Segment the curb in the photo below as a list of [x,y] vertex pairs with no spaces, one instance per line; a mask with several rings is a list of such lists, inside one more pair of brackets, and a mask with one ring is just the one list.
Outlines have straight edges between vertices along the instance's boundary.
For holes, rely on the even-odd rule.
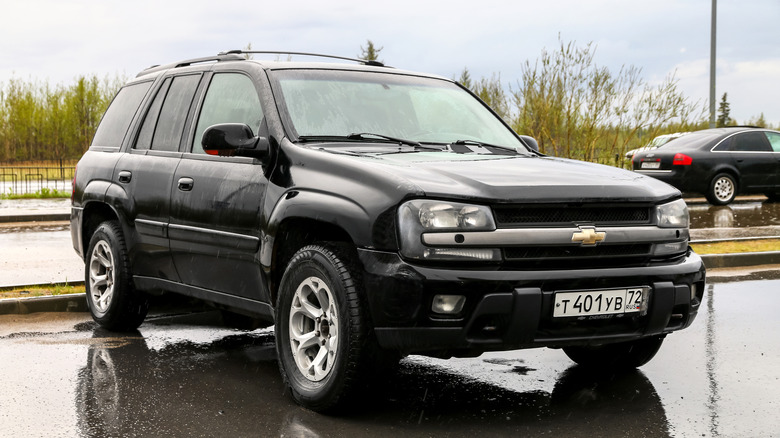
[[88,312],[85,292],[77,294],[72,294],[52,296],[20,298],[0,299],[0,315],[5,314],[26,314],[40,312]]
[[769,251],[765,252],[755,252],[728,254],[716,254],[700,255],[707,269],[720,268],[747,267],[761,265],[776,264],[780,263],[780,251]]

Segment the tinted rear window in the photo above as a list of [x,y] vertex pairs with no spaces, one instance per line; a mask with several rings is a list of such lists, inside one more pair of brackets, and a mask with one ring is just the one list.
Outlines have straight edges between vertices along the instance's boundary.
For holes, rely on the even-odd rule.
[[116,95],[103,117],[93,139],[92,146],[120,147],[123,140],[127,132],[132,119],[138,108],[141,101],[148,91],[153,82],[149,81],[125,86]]

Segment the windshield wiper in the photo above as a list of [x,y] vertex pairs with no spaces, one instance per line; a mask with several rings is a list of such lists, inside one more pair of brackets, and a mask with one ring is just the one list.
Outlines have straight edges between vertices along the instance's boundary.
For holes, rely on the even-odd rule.
[[524,153],[515,148],[507,146],[496,145],[475,140],[456,140],[450,143],[452,145],[475,146],[488,149],[492,148],[509,151],[519,154],[524,154]]
[[414,146],[421,146],[419,142],[414,141],[375,133],[364,132],[362,133],[353,133],[349,134],[346,138],[352,140],[370,140],[369,136],[372,137],[377,137],[386,140],[403,144]]
[[419,142],[411,140],[405,139],[373,133],[364,132],[362,133],[352,133],[346,137],[351,140],[363,140],[361,141],[372,140],[366,137],[375,137],[405,145],[413,146],[417,148],[439,151],[442,151],[442,148],[433,146],[424,145]]

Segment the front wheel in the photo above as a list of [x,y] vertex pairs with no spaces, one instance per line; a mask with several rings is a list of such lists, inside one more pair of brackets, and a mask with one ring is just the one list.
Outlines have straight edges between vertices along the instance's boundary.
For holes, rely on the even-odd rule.
[[714,205],[725,205],[731,203],[734,199],[737,193],[737,184],[735,178],[731,175],[726,173],[722,173],[715,176],[712,180],[708,191],[706,197],[709,202]]
[[360,297],[360,272],[355,263],[349,247],[335,244],[323,244],[304,247],[295,254],[289,263],[281,281],[276,310],[276,345],[281,374],[297,403],[316,411],[331,411],[339,408],[356,392],[366,374],[366,367],[373,344],[368,335],[368,322]]
[[101,326],[109,330],[118,331],[134,330],[143,322],[148,310],[148,298],[134,289],[126,246],[120,225],[115,220],[101,223],[92,236],[88,247],[85,271],[85,280],[87,303],[93,319]]
[[588,347],[567,347],[563,348],[566,355],[576,363],[585,367],[612,370],[631,369],[639,367],[649,362],[659,350],[663,342],[663,337],[651,337],[640,339],[635,341]]

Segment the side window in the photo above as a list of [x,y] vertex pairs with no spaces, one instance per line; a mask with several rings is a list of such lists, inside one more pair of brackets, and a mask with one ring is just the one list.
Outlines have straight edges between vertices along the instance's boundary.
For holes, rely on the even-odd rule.
[[115,97],[104,115],[94,136],[92,144],[98,146],[120,147],[134,115],[138,109],[139,105],[151,86],[152,82],[148,81],[123,87]]
[[773,132],[764,132],[764,134],[769,142],[774,152],[780,152],[780,134]]
[[733,137],[728,137],[719,143],[713,150],[716,151],[721,152],[732,151],[733,149],[732,150],[733,140],[732,142]]
[[259,131],[263,116],[261,105],[257,92],[251,79],[247,76],[237,73],[218,73],[213,76],[207,92],[197,124],[192,152],[201,154],[205,153],[201,144],[202,135],[208,127],[220,123],[242,123],[248,125],[256,135]]
[[761,132],[748,132],[735,135],[732,141],[732,151],[749,152],[758,152],[771,151],[771,149],[765,135]]
[[188,75],[166,79],[158,92],[147,113],[136,143],[136,149],[146,149],[170,151],[178,151],[186,118],[201,75]]
[[157,93],[147,113],[137,139],[135,147],[137,149],[150,149],[151,147],[154,131],[159,115],[160,110],[171,83],[171,78],[167,78]]

